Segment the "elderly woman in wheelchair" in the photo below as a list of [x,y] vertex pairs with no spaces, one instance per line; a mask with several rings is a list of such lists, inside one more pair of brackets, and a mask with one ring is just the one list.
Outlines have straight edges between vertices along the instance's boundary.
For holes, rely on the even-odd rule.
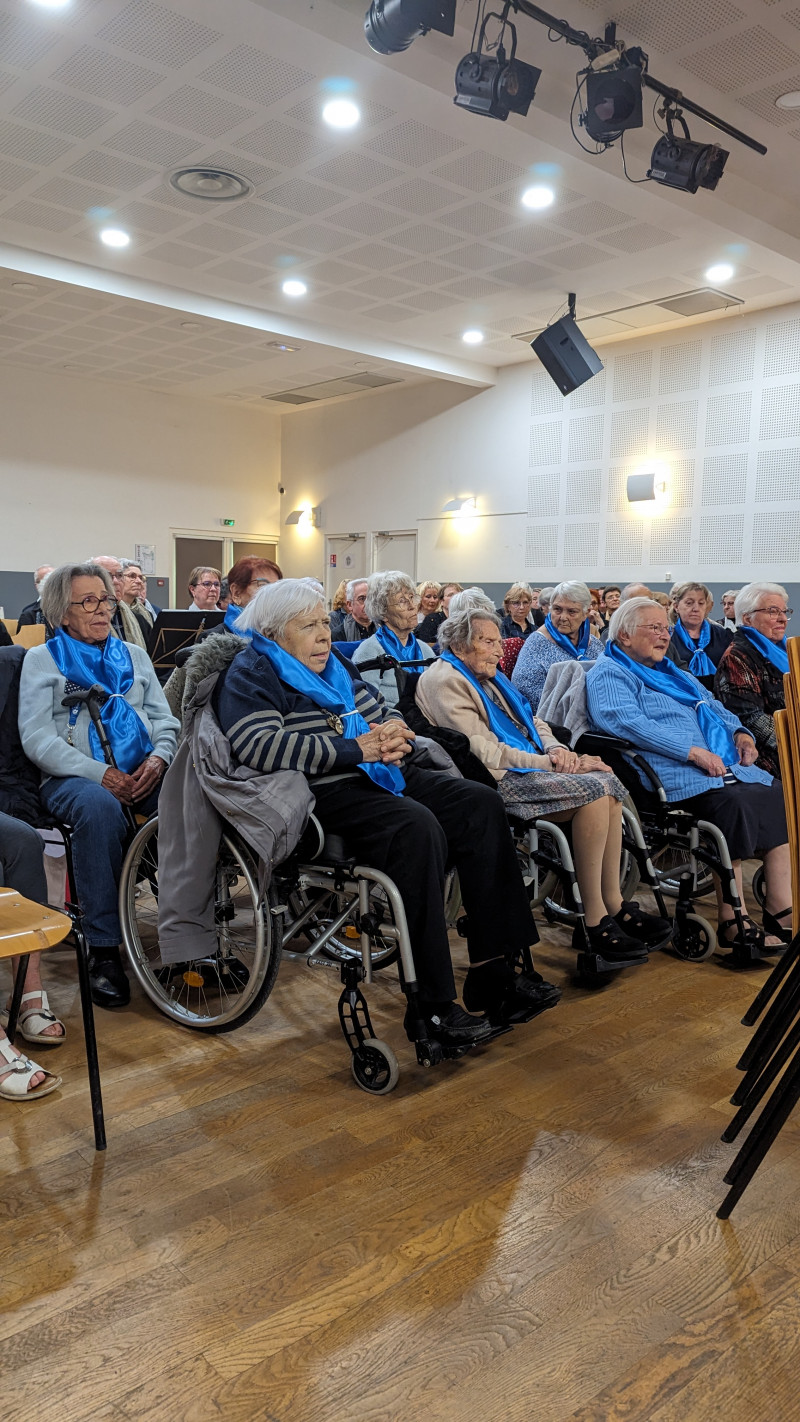
[[606,654],[591,667],[585,681],[590,722],[601,732],[624,738],[639,750],[660,779],[669,802],[717,827],[727,841],[740,904],[744,904],[740,860],[754,856],[763,857],[766,893],[762,933],[729,902],[717,877],[720,946],[730,946],[740,961],[764,945],[774,950],[790,940],[791,887],[786,818],[781,784],[755,765],[758,753],[753,735],[696,678],[666,658],[671,633],[665,609],[647,598],[632,598],[612,615]]
[[[585,912],[585,930],[589,951],[608,965],[622,967],[647,961],[647,952],[670,941],[670,922],[642,912],[635,902],[623,902],[620,892],[620,865],[622,842],[621,804],[628,792],[598,757],[578,755],[557,741],[546,724],[536,719],[529,702],[498,669],[503,652],[499,617],[480,606],[471,606],[451,616],[438,631],[443,657],[423,673],[417,691],[417,703],[433,725],[443,725],[468,735],[470,747],[498,783],[500,802],[513,818],[525,821],[570,821],[576,874]],[[573,941],[578,951],[586,948],[583,925],[576,926]]]
[[[217,680],[212,706],[237,764],[265,773],[290,769],[306,776],[315,798],[315,814],[325,832],[345,837],[351,855],[391,877],[402,899],[417,973],[419,1000],[405,1015],[409,1039],[419,1040],[413,1024],[422,1019],[428,1033],[446,1048],[459,1049],[487,1039],[498,1026],[528,1019],[557,1002],[560,993],[533,970],[529,949],[537,934],[501,803],[490,789],[424,766],[412,731],[332,648],[329,621],[320,593],[305,581],[287,580],[263,589],[243,612],[236,629],[248,642]],[[470,965],[463,991],[467,1012],[457,1004],[444,909],[445,870],[457,868],[467,915]]]

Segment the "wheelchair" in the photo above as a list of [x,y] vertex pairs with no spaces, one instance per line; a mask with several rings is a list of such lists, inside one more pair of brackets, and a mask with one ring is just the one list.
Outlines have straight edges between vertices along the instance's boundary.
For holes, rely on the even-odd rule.
[[358,863],[339,836],[325,833],[313,814],[295,852],[275,869],[266,895],[261,889],[259,864],[249,847],[233,832],[222,834],[215,870],[214,907],[217,947],[213,956],[172,964],[162,963],[158,931],[158,820],[156,814],[136,833],[126,857],[120,881],[120,915],[124,944],[132,971],[147,997],[168,1017],[181,1026],[206,1033],[224,1033],[243,1025],[260,1010],[273,989],[282,959],[306,962],[309,967],[338,974],[342,986],[338,1004],[339,1023],[351,1054],[351,1073],[360,1089],[381,1096],[395,1089],[400,1068],[393,1049],[375,1034],[361,984],[372,984],[376,972],[398,963],[419,1065],[428,1068],[472,1050],[471,1046],[448,1047],[431,1037],[419,1010],[415,968],[401,895],[389,875]]

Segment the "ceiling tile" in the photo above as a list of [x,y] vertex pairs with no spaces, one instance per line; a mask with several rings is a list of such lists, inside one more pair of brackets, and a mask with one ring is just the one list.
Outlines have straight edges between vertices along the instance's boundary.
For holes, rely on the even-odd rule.
[[444,232],[439,228],[424,224],[420,224],[395,235],[395,240],[404,247],[421,255],[429,255],[445,249],[454,246],[457,240],[453,233]]
[[290,225],[294,220],[290,215],[271,210],[266,205],[257,203],[253,200],[248,200],[243,203],[226,211],[224,215],[220,214],[220,221],[234,230],[241,230],[252,233],[256,236],[266,237],[286,226]]
[[595,233],[630,223],[634,220],[627,214],[604,203],[595,201],[556,215],[552,218],[559,226],[578,235],[591,236]]
[[102,184],[118,190],[130,189],[152,179],[153,169],[102,151],[94,151],[86,154],[66,170],[77,177]]
[[130,0],[123,10],[97,32],[96,38],[172,69],[180,67],[196,57],[213,44],[223,39],[222,33],[208,28],[174,11],[146,0]]
[[452,266],[433,261],[421,261],[402,268],[397,274],[410,281],[420,286],[431,286],[440,284],[458,277],[460,273]]
[[105,147],[145,159],[158,166],[171,167],[186,161],[197,147],[197,143],[188,138],[142,120],[134,120],[103,141]]
[[363,313],[368,319],[373,320],[392,323],[406,321],[414,318],[414,312],[398,305],[387,304],[372,307]]
[[102,204],[107,205],[114,202],[113,190],[96,186],[89,186],[65,177],[53,177],[32,191],[31,195],[40,201],[51,202],[74,211],[85,214],[88,209]]
[[372,305],[374,298],[360,296],[351,289],[347,291],[334,291],[326,294],[318,299],[317,305],[334,310],[351,311],[357,312],[362,310],[366,307]]
[[12,111],[12,116],[77,138],[87,137],[116,117],[114,110],[81,100],[54,88],[42,85],[31,90]]
[[136,102],[164,81],[165,75],[113,55],[103,50],[86,45],[80,48],[55,70],[50,77],[59,83],[95,98],[106,99],[124,105]]
[[402,303],[424,314],[435,312],[460,303],[464,299],[452,293],[448,294],[436,291],[429,291],[416,296],[404,299]]
[[167,233],[182,225],[185,219],[174,212],[158,207],[146,201],[137,201],[119,209],[115,215],[127,226],[146,233],[159,234]]
[[381,274],[360,282],[355,289],[358,292],[374,298],[391,299],[397,297],[406,297],[413,293],[414,289],[413,284],[395,277]]
[[497,266],[493,268],[492,275],[498,279],[505,281],[519,287],[523,292],[536,286],[540,286],[552,281],[552,271],[533,263],[521,261],[504,266]]
[[408,120],[367,141],[364,146],[370,150],[413,167],[426,165],[463,146],[462,141],[453,138],[415,120]]
[[208,138],[219,138],[230,130],[255,117],[253,111],[193,86],[185,85],[170,94],[148,111],[151,117]]
[[341,153],[314,168],[309,170],[309,175],[342,188],[355,192],[363,192],[382,185],[397,177],[397,171],[367,154],[354,150]]
[[36,176],[36,168],[26,167],[8,160],[0,159],[0,189],[12,191],[21,186],[31,179]]
[[253,187],[258,187],[281,176],[278,168],[254,161],[251,157],[244,157],[225,150],[202,155],[199,159],[193,159],[193,165],[219,168],[233,172],[249,181]]
[[601,263],[616,259],[613,254],[602,251],[598,248],[589,246],[585,244],[578,244],[571,247],[564,247],[555,250],[548,254],[548,261],[555,265],[569,270],[588,269]]
[[222,277],[227,280],[253,285],[266,279],[264,269],[246,261],[229,260],[217,263],[207,268],[209,274]]
[[314,184],[300,178],[295,178],[268,190],[259,200],[270,206],[274,205],[302,215],[315,215],[339,204],[346,200],[348,194]]
[[[191,228],[191,239],[192,243],[205,248],[210,252],[223,253],[227,254],[254,240],[254,238],[237,229],[232,229],[221,224],[209,222]],[[210,256],[205,259],[210,260]]]
[[362,266],[379,270],[389,270],[397,266],[406,259],[406,254],[402,253],[391,247],[378,243],[364,245],[353,250],[347,254],[349,261],[361,263]]
[[448,284],[443,290],[469,300],[476,300],[506,292],[507,288],[502,287],[499,283],[479,276]]
[[315,81],[314,74],[246,45],[239,45],[199,76],[201,80],[218,88],[251,100],[261,107],[266,107],[286,97],[295,90]]
[[531,223],[524,226],[504,231],[497,240],[502,246],[525,255],[531,254],[535,255],[559,245],[563,245],[563,235],[554,229],[537,223]]
[[[298,122],[314,126],[320,122],[322,108],[330,97],[329,93],[319,93],[302,100],[286,112],[286,116]],[[359,97],[358,104],[361,114],[361,127],[371,127],[387,121],[396,116],[394,110],[372,99]]]
[[364,276],[364,268],[334,259],[331,259],[314,264],[309,269],[315,279],[322,282],[340,286]]
[[471,191],[481,192],[523,178],[526,173],[525,169],[492,154],[476,151],[464,155],[435,169],[434,176]]
[[449,253],[447,260],[457,266],[471,270],[483,270],[496,265],[498,261],[504,261],[504,254],[500,253],[494,248],[475,243]]
[[428,181],[422,178],[416,178],[381,192],[380,201],[411,216],[427,216],[461,200],[461,196],[455,192],[450,193],[439,184]]
[[654,6],[651,0],[639,0],[626,8],[616,17],[620,28],[637,36],[637,42],[652,44],[665,53],[684,48],[689,41],[720,32],[725,28],[744,19],[745,12],[726,0],[705,0],[701,6],[691,7],[679,3],[672,6]]
[[290,168],[305,163],[330,147],[333,140],[318,134],[313,134],[277,121],[271,121],[236,139],[232,146],[253,154],[264,161]]
[[32,18],[23,19],[7,14],[0,14],[0,52],[5,62],[19,69],[28,70],[38,63],[58,42],[61,37],[59,33],[48,30],[47,26]]
[[74,213],[65,212],[58,208],[28,200],[24,200],[5,210],[3,220],[19,223],[51,232],[61,232],[75,225],[76,217]]
[[209,261],[209,253],[178,242],[166,242],[152,248],[147,254],[150,259],[192,269]]
[[386,210],[370,203],[362,202],[340,210],[328,219],[333,225],[343,228],[359,235],[370,236],[377,236],[397,227],[401,221],[397,214]]
[[60,158],[73,146],[71,142],[56,136],[5,121],[0,121],[0,154],[13,158],[17,158],[35,165],[46,166]]
[[438,218],[442,225],[469,235],[479,236],[494,233],[503,228],[509,226],[510,221],[508,213],[483,203],[475,203],[456,209]]
[[317,224],[309,224],[293,229],[286,239],[293,246],[322,254],[339,250],[354,241],[352,235],[348,235]]
[[800,65],[800,54],[778,40],[776,36],[760,26],[754,26],[748,30],[739,32],[716,44],[701,50],[693,50],[682,57],[682,66],[724,93],[751,84],[758,79],[769,81],[782,70],[794,69]]
[[737,97],[737,102],[762,119],[778,127],[786,127],[794,121],[797,112],[776,107],[775,101],[782,93],[800,90],[800,72],[797,72],[751,94]]
[[610,234],[603,235],[602,241],[608,245],[628,253],[644,251],[679,240],[676,235],[647,224],[639,224]]

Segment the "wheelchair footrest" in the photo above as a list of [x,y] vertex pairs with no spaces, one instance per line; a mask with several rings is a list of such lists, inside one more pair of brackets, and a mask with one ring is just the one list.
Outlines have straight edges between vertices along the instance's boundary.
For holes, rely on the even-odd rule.
[[648,960],[647,952],[641,957],[623,961],[612,961],[605,959],[600,953],[580,952],[577,956],[577,973],[579,977],[591,978],[607,974],[615,973],[629,968],[643,966]]

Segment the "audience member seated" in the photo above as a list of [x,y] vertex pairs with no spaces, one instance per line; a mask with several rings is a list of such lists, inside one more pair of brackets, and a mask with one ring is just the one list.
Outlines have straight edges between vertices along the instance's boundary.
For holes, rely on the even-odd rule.
[[531,587],[531,616],[535,627],[543,625],[545,614],[541,609],[539,600],[542,589],[538,587]]
[[354,579],[347,582],[345,596],[345,615],[335,641],[352,642],[365,640],[373,635],[375,629],[365,610],[365,605],[367,594],[367,581],[363,579]]
[[331,606],[330,619],[332,640],[337,640],[342,631],[343,622],[346,615],[346,599],[347,579],[343,579],[337,587],[332,600]]
[[282,580],[283,575],[278,565],[271,560],[248,556],[240,559],[232,566],[227,577],[230,593],[230,600],[223,626],[230,631],[236,628],[240,612],[255,596],[264,587]]
[[622,590],[620,596],[620,605],[630,600],[635,597],[645,597],[653,601],[653,595],[651,589],[641,582],[633,582],[626,585]]
[[697,677],[707,689],[712,690],[715,673],[721,658],[732,639],[732,633],[707,619],[713,604],[713,597],[706,585],[688,580],[672,588],[670,620],[673,624],[672,634],[667,656],[675,665]]
[[[726,837],[742,904],[741,860],[759,855],[765,864],[766,902],[762,925],[772,944],[788,940],[791,897],[790,866],[782,785],[756,766],[757,750],[753,734],[694,678],[667,659],[670,633],[667,611],[644,597],[625,602],[613,616],[605,655],[589,669],[586,680],[589,719],[598,731],[629,740],[643,753],[661,779],[668,799],[717,826]],[[732,946],[738,941],[730,907],[723,903],[718,885],[719,945]],[[750,925],[746,931],[751,938],[757,931]]]
[[[175,751],[178,722],[171,715],[151,663],[140,647],[110,636],[115,600],[110,575],[96,563],[60,566],[50,574],[42,593],[42,609],[55,634],[50,641],[27,652],[22,667],[19,701],[19,730],[25,755],[42,771],[41,800],[55,817],[71,826],[75,874],[89,948],[93,1002],[101,1006],[123,1006],[129,999],[129,985],[120,961],[117,887],[129,826],[123,805],[148,815],[155,808],[160,780]],[[62,698],[70,691],[100,685],[108,695],[101,714],[119,769],[106,766],[97,733],[85,704],[70,710],[62,706]]]
[[436,643],[439,628],[449,614],[450,601],[453,595],[464,590],[459,583],[449,582],[442,585],[441,596],[441,605],[439,609],[428,614],[419,625],[417,631],[418,639],[432,645]]
[[786,635],[788,620],[792,613],[785,588],[776,583],[757,581],[747,585],[736,595],[735,610],[737,629],[718,664],[714,685],[715,694],[753,736],[758,750],[757,765],[769,774],[780,778],[780,770],[773,713],[785,706],[783,678],[789,668]]
[[537,720],[527,699],[497,670],[503,651],[498,615],[478,608],[454,614],[439,630],[443,656],[422,675],[417,690],[417,703],[430,722],[466,734],[472,750],[498,783],[501,800],[512,815],[526,822],[540,818],[571,821],[576,872],[584,904],[591,948],[613,962],[642,957],[642,944],[663,942],[669,931],[664,921],[639,912],[637,904],[622,902],[619,886],[622,837],[621,804],[628,792],[598,757],[578,755],[559,743],[545,723]]
[[419,597],[419,604],[417,612],[417,624],[421,623],[429,614],[437,612],[440,607],[442,590],[440,583],[429,580],[418,583],[417,590]]
[[0,620],[0,647],[7,647],[15,645],[12,637],[6,626],[4,621]]
[[221,590],[221,571],[215,568],[197,565],[191,572],[189,576],[188,585],[191,601],[186,610],[204,612],[218,610],[218,600]]
[[601,610],[601,594],[599,589],[589,587],[591,601],[588,616],[592,632],[596,637],[601,638],[602,634],[606,627],[606,623]]
[[531,613],[532,603],[532,595],[527,583],[514,583],[503,599],[504,614],[501,623],[501,634],[503,638],[519,638],[526,640],[536,629]]
[[122,576],[121,581],[121,600],[134,616],[138,624],[146,645],[157,616],[161,609],[153,605],[147,598],[147,581],[140,564],[133,560],[121,559]]
[[34,581],[37,593],[37,599],[23,608],[18,619],[16,631],[18,634],[22,626],[35,625],[42,625],[44,621],[40,600],[41,588],[47,575],[53,570],[51,565],[41,565],[34,571]]
[[515,686],[536,709],[539,703],[548,671],[553,664],[569,660],[592,661],[601,655],[603,647],[599,639],[592,634],[588,613],[591,606],[591,594],[586,584],[575,581],[565,581],[554,587],[545,623],[526,642],[517,660],[512,679]]
[[124,585],[122,560],[112,555],[98,555],[88,561],[106,570],[110,576],[116,604],[111,623],[112,634],[120,639],[134,644],[144,649],[146,644],[146,639],[138,621],[124,599]]
[[358,859],[391,875],[403,896],[424,1010],[431,1032],[450,1046],[484,1040],[490,1029],[487,1021],[469,1016],[457,1004],[443,905],[446,866],[457,866],[468,920],[469,971],[462,996],[468,1007],[506,1020],[554,1005],[559,993],[536,974],[514,971],[536,934],[501,801],[490,788],[418,766],[412,731],[331,647],[329,623],[322,598],[298,579],[261,590],[240,619],[251,640],[216,683],[213,705],[236,761],[261,772],[294,769],[308,776],[315,798],[315,813],[325,829],[344,836]]
[[[40,904],[47,904],[47,891],[43,860],[43,843],[36,831],[26,824],[0,812],[0,886],[14,889],[24,897]],[[40,973],[40,953],[30,955],[25,981],[18,1030],[26,1041],[41,1047],[53,1047],[61,1044],[65,1036],[64,1024],[50,1011],[48,996],[42,985]],[[0,1097],[14,1101],[38,1099],[56,1090],[61,1084],[61,1078],[50,1073],[22,1054],[10,1043],[4,1030],[0,1026]],[[12,980],[16,975],[19,959],[11,958]],[[9,994],[2,1020],[7,1023],[11,1000]]]
[[716,620],[718,624],[726,628],[732,632],[736,632],[735,607],[735,601],[738,591],[734,589],[730,589],[723,593],[721,599],[723,612],[723,616]]
[[[401,662],[414,662],[434,660],[434,653],[427,644],[419,642],[415,634],[417,626],[416,616],[419,597],[411,577],[400,571],[373,573],[367,581],[366,614],[377,628],[376,633],[362,642],[353,655],[353,663],[358,667],[385,654]],[[376,668],[360,672],[364,681],[378,690],[391,710],[397,707],[402,691],[394,669],[380,670]],[[413,686],[423,669],[414,667],[410,674],[411,685],[406,687],[407,694],[413,697]]]

